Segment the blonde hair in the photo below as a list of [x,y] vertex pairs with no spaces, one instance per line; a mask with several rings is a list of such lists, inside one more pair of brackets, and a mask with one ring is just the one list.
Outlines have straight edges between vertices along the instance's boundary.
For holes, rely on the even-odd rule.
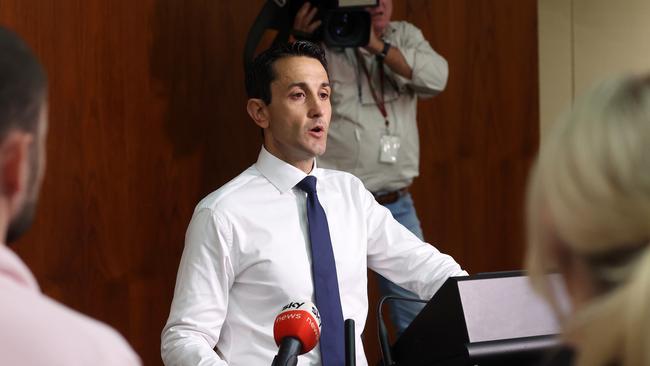
[[529,180],[527,202],[528,232],[528,247],[526,265],[535,287],[543,293],[557,310],[559,304],[546,274],[558,270],[563,259],[553,247],[559,245],[586,264],[592,286],[600,293],[565,322],[564,334],[572,339],[577,352],[577,365],[650,365],[650,77],[627,76],[609,80],[599,85],[576,103],[571,111],[557,122],[543,144]]

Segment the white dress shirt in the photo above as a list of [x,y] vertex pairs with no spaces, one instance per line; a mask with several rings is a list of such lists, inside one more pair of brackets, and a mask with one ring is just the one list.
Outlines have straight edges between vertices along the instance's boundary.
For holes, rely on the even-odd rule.
[[45,296],[40,292],[37,282],[28,268],[15,253],[0,242],[0,365],[25,366],[137,366],[141,364],[138,357],[121,335],[106,325],[64,306]]
[[[314,300],[306,209],[306,194],[294,186],[307,174],[272,155],[262,148],[257,163],[225,185],[205,198],[197,205],[188,229],[169,318],[162,334],[161,354],[165,365],[270,365],[278,349],[273,338],[273,322],[283,306],[291,301]],[[326,212],[336,264],[344,319],[354,319],[356,326],[356,356],[358,366],[367,365],[360,336],[364,328],[368,309],[367,288],[367,267],[426,298],[430,298],[449,276],[466,274],[453,259],[420,240],[393,219],[389,211],[377,203],[356,177],[344,172],[315,168],[310,173],[317,178],[317,190],[320,202]],[[299,358],[298,365],[320,365],[319,346]]]

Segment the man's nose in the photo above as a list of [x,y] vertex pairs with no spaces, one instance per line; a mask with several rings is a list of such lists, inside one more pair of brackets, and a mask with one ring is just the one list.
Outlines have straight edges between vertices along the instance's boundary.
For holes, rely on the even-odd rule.
[[310,98],[309,107],[309,112],[308,110],[309,116],[310,118],[314,118],[322,116],[323,114],[324,103],[328,103],[330,101],[320,100],[319,98],[315,97],[314,98]]

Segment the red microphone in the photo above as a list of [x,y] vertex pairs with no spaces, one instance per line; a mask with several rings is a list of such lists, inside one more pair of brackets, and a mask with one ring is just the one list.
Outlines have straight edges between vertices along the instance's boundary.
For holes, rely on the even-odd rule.
[[295,366],[297,363],[297,356],[311,351],[317,345],[320,335],[321,327],[320,316],[316,307],[313,303],[305,301],[301,302],[293,301],[283,307],[282,310],[275,320],[273,329],[275,342],[279,346],[279,350],[272,363],[273,366]]

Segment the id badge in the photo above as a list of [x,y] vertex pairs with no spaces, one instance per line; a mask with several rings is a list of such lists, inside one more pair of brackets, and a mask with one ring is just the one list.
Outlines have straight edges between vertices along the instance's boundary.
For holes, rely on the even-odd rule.
[[383,135],[380,140],[380,153],[379,160],[381,163],[394,164],[396,163],[399,149],[401,144],[401,140],[399,136],[389,135]]

